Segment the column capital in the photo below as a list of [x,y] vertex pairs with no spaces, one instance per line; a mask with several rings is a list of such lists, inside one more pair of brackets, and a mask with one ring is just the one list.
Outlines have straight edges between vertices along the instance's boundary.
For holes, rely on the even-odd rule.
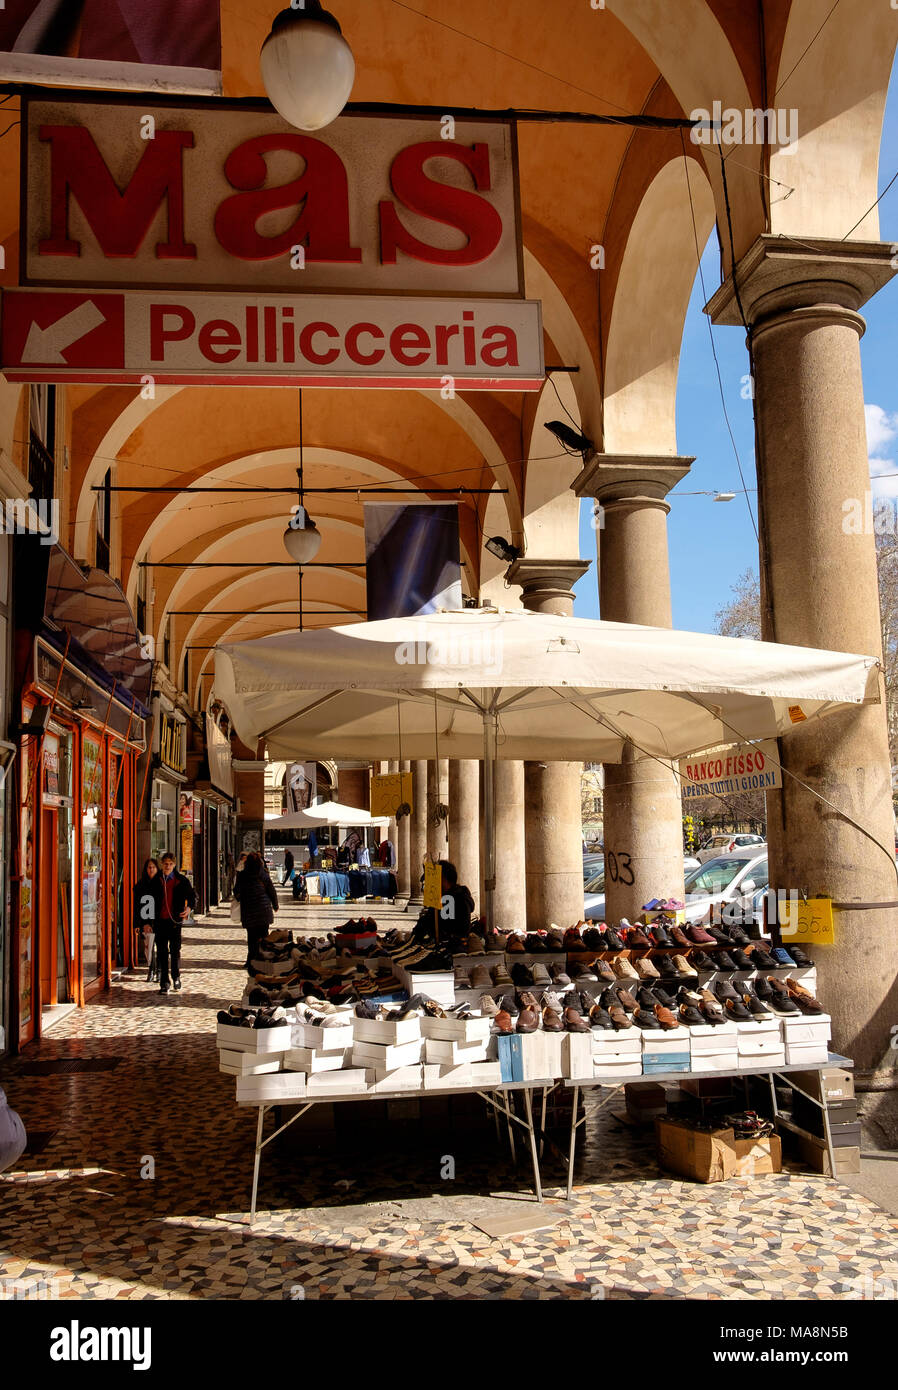
[[634,505],[663,505],[666,511],[665,497],[689,472],[694,457],[668,455],[646,455],[594,453],[587,460],[583,468],[570,486],[578,498],[591,497],[604,505],[628,501]]
[[565,601],[573,604],[573,586],[590,569],[591,561],[575,559],[558,559],[524,556],[512,562],[506,574],[506,581],[510,584],[519,585],[523,592],[524,606],[529,608],[535,603],[542,604],[552,601]]
[[742,316],[735,290],[738,285],[739,296],[749,325],[776,313],[828,303],[856,313],[895,273],[893,244],[880,242],[846,241],[811,237],[798,241],[790,237],[765,234],[758,238],[703,309],[715,325],[741,326]]

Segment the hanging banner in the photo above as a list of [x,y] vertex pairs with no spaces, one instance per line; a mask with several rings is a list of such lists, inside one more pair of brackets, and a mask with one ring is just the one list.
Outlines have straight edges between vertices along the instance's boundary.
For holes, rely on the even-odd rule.
[[380,774],[373,775],[370,780],[370,813],[373,818],[384,817],[395,818],[399,806],[404,803],[413,811],[413,777],[410,773]]
[[36,82],[60,82],[95,87],[137,88],[144,91],[161,86],[170,91],[213,94],[221,90],[220,0],[112,0],[5,0],[0,5],[0,78]]
[[443,609],[461,610],[462,601],[458,505],[454,503],[400,504],[364,503],[364,520],[367,570],[367,612],[369,621],[428,614]]
[[679,767],[683,799],[688,800],[714,795],[723,796],[782,787],[782,774],[775,740],[768,740],[755,744],[736,745],[723,751],[697,755],[680,760]]

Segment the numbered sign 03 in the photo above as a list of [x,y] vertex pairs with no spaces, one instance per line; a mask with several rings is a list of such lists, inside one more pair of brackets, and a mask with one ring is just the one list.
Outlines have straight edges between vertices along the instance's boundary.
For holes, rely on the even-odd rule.
[[605,862],[606,874],[612,883],[620,883],[626,886],[631,886],[636,882],[632,867],[630,853],[623,851],[606,851]]

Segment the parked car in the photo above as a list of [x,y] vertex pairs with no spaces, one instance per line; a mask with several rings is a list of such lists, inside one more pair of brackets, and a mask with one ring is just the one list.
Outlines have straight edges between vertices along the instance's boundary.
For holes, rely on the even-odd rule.
[[583,874],[584,884],[604,868],[604,853],[591,853],[584,852],[583,857]]
[[766,846],[761,854],[747,855],[742,847],[729,855],[716,857],[703,863],[686,878],[686,904],[685,915],[687,923],[700,923],[716,911],[723,913],[723,922],[727,921],[724,909],[728,904],[740,907],[746,920],[750,920],[754,909],[754,900],[768,885],[768,859]]
[[[584,919],[588,921],[604,921],[605,907],[605,882],[604,865],[585,881],[584,890]],[[685,857],[684,862],[684,870],[688,879],[689,874],[700,867],[698,861],[692,857]]]
[[720,856],[729,855],[738,850],[745,850],[755,854],[761,849],[766,847],[766,842],[763,837],[755,834],[746,834],[720,833],[713,835],[703,848],[697,851],[696,856],[701,863]]

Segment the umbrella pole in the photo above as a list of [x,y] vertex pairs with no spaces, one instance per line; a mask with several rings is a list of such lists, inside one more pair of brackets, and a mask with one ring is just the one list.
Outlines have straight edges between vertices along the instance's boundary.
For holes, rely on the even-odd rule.
[[496,878],[495,772],[495,765],[497,738],[497,719],[495,712],[483,709],[484,766],[484,820],[486,861],[484,879],[484,915],[489,928],[494,928],[494,898]]

